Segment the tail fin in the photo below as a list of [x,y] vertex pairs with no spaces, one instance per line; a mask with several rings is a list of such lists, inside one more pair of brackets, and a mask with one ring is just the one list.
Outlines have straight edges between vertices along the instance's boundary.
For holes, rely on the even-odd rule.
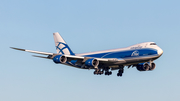
[[58,32],[54,33],[53,33],[55,44],[57,53],[60,54],[71,55],[75,55],[70,48],[63,39]]

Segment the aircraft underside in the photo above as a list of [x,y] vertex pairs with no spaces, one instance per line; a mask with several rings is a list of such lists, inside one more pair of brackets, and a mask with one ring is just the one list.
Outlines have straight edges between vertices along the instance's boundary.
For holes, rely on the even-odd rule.
[[[112,71],[117,70],[118,70],[117,76],[122,76],[122,75],[124,72],[124,67],[127,66],[128,68],[133,67],[131,68],[136,67],[138,71],[150,71],[154,70],[156,66],[154,62],[152,61],[154,60],[160,57],[161,56],[154,55],[144,58],[145,57],[137,58],[135,62],[135,59],[130,59],[126,58],[124,63],[120,62],[104,63],[100,63],[97,67],[87,66],[81,63],[82,64],[79,64],[75,62],[67,62],[63,64],[66,65],[71,66],[81,69],[93,69],[96,70],[92,73],[95,75],[100,75],[104,74],[110,76],[108,75],[112,75]],[[142,65],[141,65],[138,63],[142,63]]]

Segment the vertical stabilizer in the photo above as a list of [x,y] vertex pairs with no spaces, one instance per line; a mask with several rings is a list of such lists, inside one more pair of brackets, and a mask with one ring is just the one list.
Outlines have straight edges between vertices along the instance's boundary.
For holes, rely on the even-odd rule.
[[55,42],[56,50],[58,54],[72,55],[75,55],[70,48],[63,39],[58,32],[54,33],[53,34],[54,40]]

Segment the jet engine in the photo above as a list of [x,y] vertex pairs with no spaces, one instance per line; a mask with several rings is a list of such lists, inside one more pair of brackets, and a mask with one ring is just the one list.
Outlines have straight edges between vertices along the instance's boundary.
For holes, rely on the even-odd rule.
[[93,59],[89,59],[85,61],[85,65],[91,67],[97,67],[99,65],[99,61],[97,59],[91,58]]
[[155,69],[156,68],[156,64],[155,63],[151,63],[151,65],[149,69],[150,71]]
[[66,63],[67,59],[68,58],[62,55],[58,55],[54,57],[53,60],[55,63]]
[[142,71],[148,71],[150,66],[149,65],[148,63],[140,63],[136,66],[137,70]]
[[151,63],[151,66],[150,63],[146,63],[148,62],[144,63],[140,63],[136,66],[137,70],[142,71],[147,71],[154,70],[156,66],[155,63]]

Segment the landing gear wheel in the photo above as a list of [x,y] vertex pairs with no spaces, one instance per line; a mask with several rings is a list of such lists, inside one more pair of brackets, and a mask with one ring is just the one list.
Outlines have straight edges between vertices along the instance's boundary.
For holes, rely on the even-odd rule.
[[98,69],[94,69],[96,70],[92,73],[95,75],[102,75],[104,72],[104,70]]
[[108,76],[113,74],[111,73],[113,72],[105,72],[105,75],[109,75]]
[[124,73],[124,69],[119,69],[118,73]]
[[110,75],[112,75],[112,72],[109,72]]
[[108,67],[103,68],[104,72],[105,70],[105,75],[109,75],[107,76],[112,75],[112,72],[108,70],[111,68]]
[[101,75],[100,72],[101,71],[98,71],[98,75]]
[[117,73],[117,76],[122,76],[122,73]]
[[117,76],[120,76],[121,77],[124,72],[124,66],[120,66],[120,68],[117,74]]
[[96,71],[94,71],[94,76],[96,73]]

